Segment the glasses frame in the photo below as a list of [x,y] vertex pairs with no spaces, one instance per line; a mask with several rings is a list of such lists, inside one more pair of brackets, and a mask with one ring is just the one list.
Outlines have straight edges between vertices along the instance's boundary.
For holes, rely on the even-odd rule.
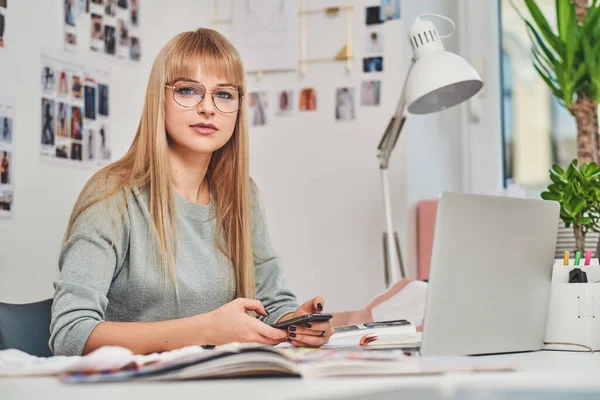
[[[184,106],[178,102],[175,98],[175,94],[176,84],[171,85],[165,84],[165,87],[172,89],[172,93],[173,99],[175,103],[184,108],[188,109],[192,109],[197,108],[206,97],[206,94],[208,91],[205,85],[201,84],[197,84],[200,86],[204,89],[204,94],[202,98],[198,103],[193,106],[189,107]],[[231,114],[236,112],[240,110],[242,102],[245,97],[241,90],[237,89],[239,97],[238,105],[238,109],[228,112],[223,111],[219,109],[215,102],[215,93],[216,92],[212,91],[210,96],[212,100],[213,105],[218,112],[225,114]],[[188,82],[191,83],[196,84],[195,82]],[[180,82],[185,82],[184,80]]]

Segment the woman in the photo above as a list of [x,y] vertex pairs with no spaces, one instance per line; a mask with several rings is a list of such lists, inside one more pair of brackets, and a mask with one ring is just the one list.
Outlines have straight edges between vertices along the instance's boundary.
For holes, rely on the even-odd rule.
[[[248,139],[246,119],[244,70],[237,51],[223,36],[212,30],[201,29],[178,35],[164,46],[156,58],[150,76],[141,120],[133,143],[124,157],[95,174],[82,191],[71,216],[59,260],[60,276],[56,282],[52,317],[50,346],[54,354],[69,355],[86,354],[104,345],[120,345],[139,353],[166,351],[188,345],[218,345],[230,342],[256,342],[272,345],[287,341],[296,346],[318,347],[326,343],[333,332],[332,321],[290,327],[288,331],[272,328],[269,324],[299,316],[323,311],[324,299],[317,297],[299,306],[295,297],[286,287],[280,263],[271,245],[258,191],[248,174]],[[334,318],[336,325],[349,321],[348,314],[339,314]],[[250,316],[249,311],[258,314],[258,319]]]

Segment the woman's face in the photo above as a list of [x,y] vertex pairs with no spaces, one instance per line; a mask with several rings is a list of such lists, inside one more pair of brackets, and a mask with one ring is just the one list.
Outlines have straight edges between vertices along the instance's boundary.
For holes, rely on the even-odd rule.
[[[206,92],[200,104],[193,108],[186,108],[174,101],[174,89],[165,88],[165,126],[170,140],[169,145],[172,150],[179,149],[186,150],[202,154],[211,154],[225,145],[230,139],[233,133],[239,111],[224,113],[215,108],[213,101],[212,93],[224,85],[229,85],[229,88],[236,88],[233,84],[215,76],[203,76],[198,71],[197,76],[185,80],[184,82],[195,82],[204,85]],[[176,82],[169,82],[169,86],[173,86]]]

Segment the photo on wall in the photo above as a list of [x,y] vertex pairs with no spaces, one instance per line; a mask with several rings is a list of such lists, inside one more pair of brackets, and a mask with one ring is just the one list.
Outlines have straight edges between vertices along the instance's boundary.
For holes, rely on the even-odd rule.
[[300,92],[299,99],[299,109],[302,111],[313,111],[317,109],[317,96],[315,88],[305,88]]
[[104,46],[104,30],[103,19],[102,15],[92,13],[91,16],[91,44],[90,49],[93,51],[100,51]]
[[116,51],[116,32],[115,27],[112,26],[106,25],[104,29],[104,38],[105,44],[104,49],[106,54],[113,55],[115,55]]
[[76,12],[75,3],[74,5],[75,0],[64,0],[64,4],[65,22],[66,25],[74,27],[76,26]]
[[380,11],[380,19],[383,21],[395,20],[400,19],[400,0],[381,0]]
[[82,108],[75,106],[71,106],[71,138],[77,140],[82,140],[83,121],[83,117]]
[[9,216],[11,213],[13,205],[13,191],[11,190],[2,189],[0,186],[0,216]]
[[127,9],[128,7],[128,0],[118,0],[117,3],[118,7],[123,9]]
[[353,88],[344,87],[336,89],[335,114],[336,120],[341,121],[350,121],[355,119],[355,89]]
[[294,100],[293,95],[293,90],[281,90],[277,95],[277,100],[275,104],[277,104],[277,108],[276,115],[281,116],[289,116],[293,115],[294,106],[293,105]]
[[94,161],[96,158],[96,133],[94,129],[90,128],[85,129],[85,133],[83,142],[84,146],[84,161]]
[[13,123],[12,118],[0,116],[0,145],[5,144],[12,144],[13,128]]
[[108,16],[112,17],[116,16],[117,10],[117,1],[115,0],[105,0],[105,14]]
[[141,47],[139,38],[132,36],[130,36],[130,59],[133,61],[140,61],[141,55]]
[[71,160],[80,161],[82,161],[82,143],[80,142],[73,141],[71,144]]
[[0,185],[13,185],[12,177],[12,173],[13,157],[11,152],[7,150],[0,150]]
[[71,32],[65,32],[65,50],[69,51],[71,52],[76,51],[77,45],[77,36],[75,33]]
[[58,137],[69,138],[70,136],[70,106],[66,103],[61,102],[58,104],[57,119],[57,127],[56,134]]
[[49,63],[42,65],[41,74],[42,90],[44,94],[49,95],[54,95],[56,88],[56,83],[57,79],[56,72],[54,66]]
[[383,30],[378,28],[374,28],[376,29],[371,29],[366,32],[365,39],[365,54],[380,54],[384,53],[383,34]]
[[5,46],[5,36],[7,21],[7,5],[6,0],[3,2],[0,0],[0,52]]
[[55,140],[55,125],[56,127],[55,118],[55,101],[47,98],[42,98],[41,106],[42,110],[42,123],[41,140],[41,144],[45,146],[54,146]]
[[132,26],[138,26],[139,24],[139,11],[140,1],[138,0],[130,0],[130,8],[131,22]]
[[82,90],[83,86],[82,79],[81,75],[77,74],[72,76],[72,83],[71,90],[72,98],[76,101],[80,101],[83,97],[83,92]]
[[366,10],[366,25],[371,25],[380,24],[384,22],[381,18],[380,6],[373,6],[371,7],[367,7]]
[[106,126],[102,125],[99,130],[100,150],[100,155],[101,159],[107,161],[111,160],[112,153],[110,140],[109,133]]
[[67,159],[69,158],[69,151],[70,141],[65,142],[67,143],[57,145],[55,154],[56,158]]
[[374,72],[382,72],[383,70],[383,57],[368,57],[363,59],[363,70],[365,73]]
[[119,44],[118,49],[118,58],[127,58],[129,53],[129,48],[130,44],[129,37],[129,28],[124,19],[118,19],[118,35],[119,39],[118,44]]
[[263,91],[259,92],[250,92],[248,98],[248,113],[252,126],[262,126],[267,124],[267,116],[268,102],[266,92]]
[[381,80],[371,80],[369,81],[363,81],[361,87],[361,105],[366,106],[376,106],[380,104],[381,92]]
[[105,84],[99,83],[98,86],[98,114],[104,116],[109,116],[109,87]]
[[95,120],[96,118],[96,86],[90,86],[86,84],[85,87],[85,98],[84,102],[85,106],[85,118]]

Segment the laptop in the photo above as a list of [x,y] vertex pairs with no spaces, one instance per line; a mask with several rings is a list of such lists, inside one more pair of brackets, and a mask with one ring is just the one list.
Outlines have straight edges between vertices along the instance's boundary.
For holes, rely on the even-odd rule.
[[558,203],[550,201],[442,192],[438,205],[420,354],[427,356],[491,354],[539,350],[543,347],[547,318],[554,253],[560,207]]

